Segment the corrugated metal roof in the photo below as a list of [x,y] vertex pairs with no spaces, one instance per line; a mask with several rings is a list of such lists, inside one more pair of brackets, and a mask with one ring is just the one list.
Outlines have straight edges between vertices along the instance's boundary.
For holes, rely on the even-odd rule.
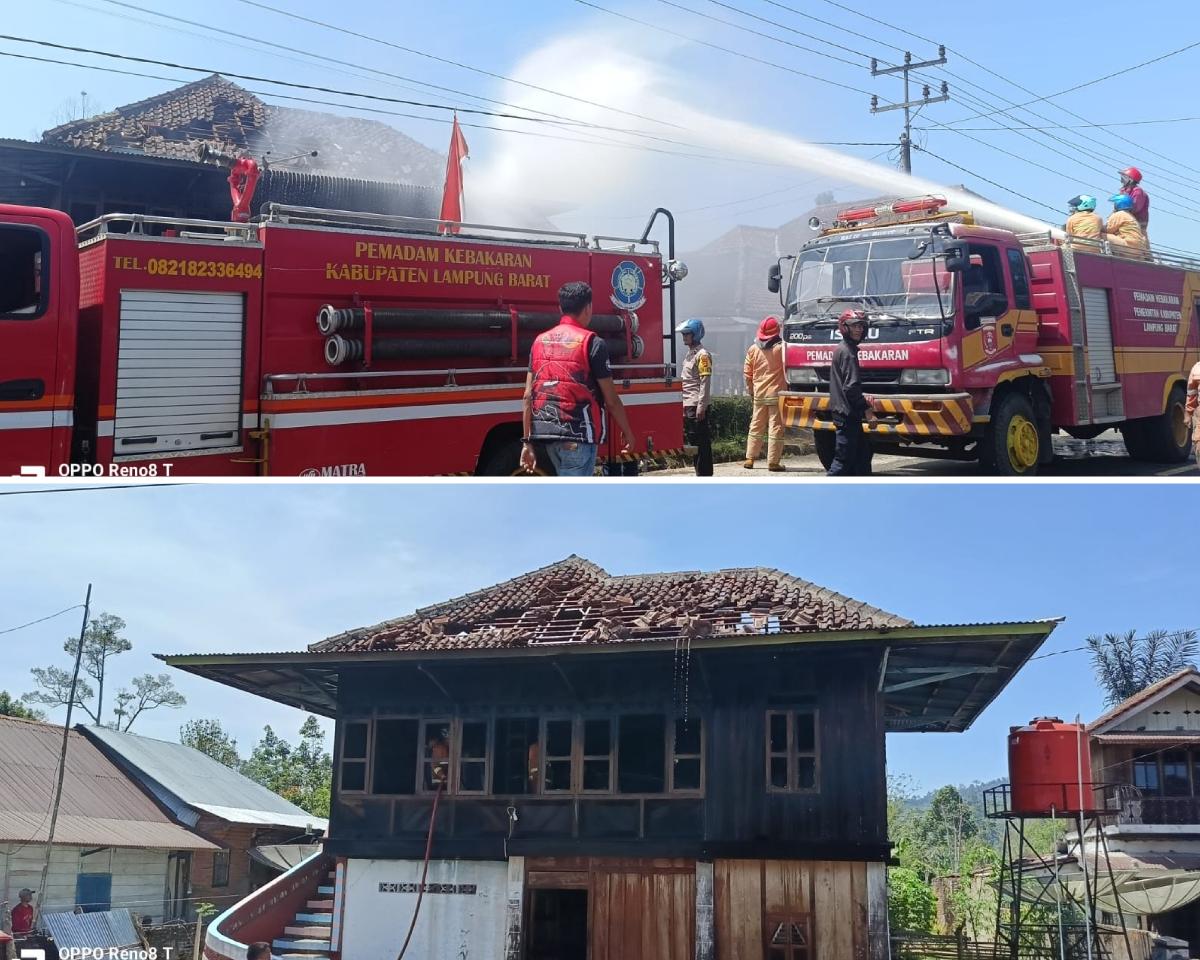
[[169,804],[173,810],[180,804],[210,813],[231,822],[259,825],[280,825],[303,831],[310,825],[321,831],[326,830],[327,822],[308,813],[261,785],[199,751],[184,745],[116,731],[101,727],[87,727],[82,730],[118,758],[128,770],[157,794],[169,794],[173,800]]
[[41,915],[41,923],[50,933],[60,951],[75,949],[81,950],[131,947],[140,945],[140,939],[137,933],[129,909],[119,909],[110,911],[86,913],[49,913]]
[[[73,730],[69,735],[61,805],[55,833],[55,842],[80,845],[167,849],[216,849],[212,844],[173,822],[144,791],[84,736]],[[0,841],[39,843],[47,839],[63,731],[60,726],[0,716],[0,768],[4,773],[4,789],[0,791]]]

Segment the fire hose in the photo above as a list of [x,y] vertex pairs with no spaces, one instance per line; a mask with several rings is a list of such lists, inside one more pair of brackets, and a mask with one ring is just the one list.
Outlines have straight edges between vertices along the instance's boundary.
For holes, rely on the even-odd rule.
[[[486,330],[507,331],[511,329],[512,315],[509,311],[469,311],[374,307],[372,311],[372,327],[377,332],[403,330]],[[323,335],[362,332],[366,325],[366,311],[362,308],[337,308],[325,304],[318,313],[316,320],[318,328]],[[517,323],[520,330],[540,331],[552,328],[559,322],[559,315],[551,313],[519,313]],[[618,315],[594,315],[588,329],[602,335],[625,335],[625,317]],[[637,314],[630,314],[630,332],[637,335],[639,327]]]
[[431,855],[432,843],[439,801],[445,785],[444,779],[438,783],[434,797],[429,826],[420,883],[418,890],[418,895],[412,918],[403,944],[396,960],[403,960],[411,941],[419,914],[424,894]]
[[[470,337],[466,338],[398,338],[374,339],[371,345],[370,362],[409,359],[482,358],[511,358],[512,348],[510,341],[504,338],[489,339]],[[325,358],[332,367],[351,361],[363,361],[366,350],[364,340],[344,338],[335,334],[325,341]],[[644,351],[644,340],[633,335],[628,343],[625,339],[605,338],[611,360],[629,359],[629,348],[632,343],[632,359],[638,359]],[[525,336],[518,340],[518,353],[527,356],[533,344],[533,337]]]

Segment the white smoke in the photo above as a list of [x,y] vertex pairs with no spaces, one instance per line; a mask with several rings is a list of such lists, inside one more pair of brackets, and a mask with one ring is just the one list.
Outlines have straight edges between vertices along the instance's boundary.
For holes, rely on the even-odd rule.
[[[652,56],[631,52],[629,36],[588,31],[585,35],[560,36],[529,54],[511,73],[514,79],[680,126],[677,130],[510,82],[500,97],[514,104],[601,125],[636,130],[685,142],[689,146],[638,139],[609,131],[538,127],[541,133],[574,140],[608,139],[655,149],[643,151],[595,143],[564,142],[536,137],[497,134],[488,153],[478,152],[468,187],[468,201],[476,211],[512,218],[516,210],[566,213],[558,222],[591,232],[608,217],[682,199],[688,206],[728,200],[766,176],[787,175],[787,168],[825,175],[831,180],[861,187],[872,195],[919,196],[932,193],[946,196],[952,207],[975,210],[983,220],[1030,232],[1048,230],[1048,224],[960,190],[783,134],[701,109],[687,81],[664,66],[666,51],[656,47]],[[734,157],[751,163],[740,166],[668,156],[653,150]],[[729,68],[723,54],[713,53],[713,72]],[[711,75],[699,81],[709,88],[721,88],[719,77]],[[508,127],[531,127],[516,121],[504,121]]]

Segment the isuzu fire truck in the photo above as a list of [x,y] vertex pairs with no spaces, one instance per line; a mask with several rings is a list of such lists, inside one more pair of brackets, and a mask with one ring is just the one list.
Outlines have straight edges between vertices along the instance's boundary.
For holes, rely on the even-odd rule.
[[1190,456],[1184,409],[1186,376],[1200,352],[1200,263],[1159,255],[1140,259],[1114,245],[1051,234],[1022,234],[977,224],[969,212],[947,212],[945,198],[927,197],[841,212],[833,224],[809,223],[819,235],[769,270],[768,287],[779,294],[785,310],[784,333],[789,390],[780,398],[785,426],[812,428],[819,456],[826,465],[833,459],[834,427],[829,408],[829,370],[838,335],[835,320],[845,309],[864,310],[870,327],[858,353],[867,393],[873,397],[878,421],[863,426],[877,450],[977,460],[992,473],[1029,476],[1052,459],[1051,437],[1056,431],[1084,440],[1118,428],[1133,459],[1166,463],[1183,462]]
[[[532,338],[558,321],[557,290],[564,282],[586,280],[595,291],[593,330],[608,341],[617,386],[637,438],[634,458],[677,452],[682,446],[679,382],[674,375],[674,339],[664,332],[662,291],[685,273],[683,265],[663,259],[655,242],[454,224],[443,236],[436,221],[271,205],[253,222],[188,221],[110,214],[77,230],[64,213],[0,205],[0,474],[174,476],[510,474],[518,468],[523,390]],[[620,431],[613,429],[600,458],[622,459]]]

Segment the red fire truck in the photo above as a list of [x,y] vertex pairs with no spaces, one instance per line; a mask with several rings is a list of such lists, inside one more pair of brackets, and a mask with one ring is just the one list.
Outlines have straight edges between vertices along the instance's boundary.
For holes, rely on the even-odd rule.
[[[674,282],[687,271],[647,237],[630,240],[458,224],[443,236],[436,221],[270,205],[255,221],[220,223],[110,214],[77,230],[65,215],[50,210],[0,206],[0,476],[39,471],[56,476],[294,475],[309,476],[508,474],[517,469],[525,372],[532,337],[558,322],[557,289],[566,281],[587,280],[596,292],[594,329],[608,341],[616,382],[638,440],[633,457],[655,456],[682,448],[679,383],[674,374],[674,338],[664,331],[662,287],[673,310]],[[618,429],[600,458],[621,459]]]
[[[812,428],[822,462],[832,462],[834,436],[828,396],[830,362],[838,337],[835,318],[846,309],[865,310],[870,330],[858,353],[866,389],[873,398],[879,421],[864,426],[877,450],[977,460],[989,471],[1005,475],[1030,475],[1052,458],[1051,437],[1055,431],[1086,440],[1117,427],[1132,458],[1167,463],[1186,461],[1190,453],[1184,413],[1186,376],[1200,352],[1200,263],[1164,256],[1136,257],[1119,246],[1044,233],[1025,235],[977,224],[970,213],[945,211],[945,198],[927,197],[841,212],[833,224],[809,223],[819,234],[796,254],[770,267],[768,285],[785,307],[785,336],[789,389],[780,400],[786,426]],[[791,261],[787,284],[783,284],[784,262]]]

